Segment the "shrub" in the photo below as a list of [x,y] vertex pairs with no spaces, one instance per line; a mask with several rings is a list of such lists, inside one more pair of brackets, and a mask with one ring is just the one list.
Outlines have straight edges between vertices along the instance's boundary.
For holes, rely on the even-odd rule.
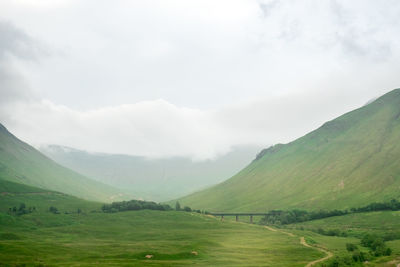
[[52,212],[54,214],[59,214],[60,213],[56,207],[51,206],[49,209],[49,212]]
[[351,243],[347,243],[346,246],[347,251],[353,251],[357,250],[357,246],[356,245]]

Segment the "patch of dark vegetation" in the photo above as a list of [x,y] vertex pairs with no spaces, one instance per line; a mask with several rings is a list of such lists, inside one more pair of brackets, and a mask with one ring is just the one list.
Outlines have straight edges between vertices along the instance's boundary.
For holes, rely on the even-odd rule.
[[382,235],[383,240],[386,241],[399,240],[400,238],[400,232],[386,232],[386,233]]
[[379,203],[375,202],[363,207],[356,208],[352,208],[349,210],[317,211],[313,211],[309,212],[304,210],[291,210],[287,211],[277,210],[270,211],[265,217],[260,220],[260,224],[266,225],[267,224],[275,224],[279,225],[296,223],[320,219],[337,216],[341,216],[354,213],[359,213],[377,211],[396,211],[400,210],[400,202],[395,199],[390,200],[392,201]]
[[154,202],[150,201],[134,200],[129,200],[131,201],[114,202],[110,204],[104,204],[101,208],[103,212],[109,212],[109,213],[126,211],[141,210],[145,209],[152,210],[167,211],[173,209],[167,204],[161,204]]
[[361,240],[361,244],[362,246],[370,248],[373,255],[376,256],[386,256],[391,255],[392,251],[389,247],[387,247],[383,238],[376,236],[378,235],[369,234],[365,234]]
[[364,266],[362,262],[354,261],[352,257],[353,256],[346,255],[348,256],[340,256],[342,257],[337,256],[321,264],[322,267],[331,267],[350,266]]
[[[110,213],[128,211],[143,210],[147,209],[148,210],[169,211],[176,210],[177,211],[194,212],[208,214],[208,212],[199,210],[192,209],[187,206],[181,208],[179,202],[176,202],[175,210],[170,206],[171,205],[158,203],[150,201],[134,200],[129,200],[131,201],[114,202],[110,204],[104,204],[101,208],[102,212]],[[78,211],[79,214],[79,208]]]
[[342,231],[341,231],[338,229],[333,229],[325,230],[321,228],[316,229],[318,230],[312,230],[312,231],[317,233],[321,235],[329,236],[333,236],[346,237],[348,236],[346,232]]
[[49,213],[50,212],[54,214],[60,214],[59,210],[55,207],[53,206],[52,205],[49,209]]
[[346,247],[347,251],[351,252],[352,251],[356,251],[358,249],[357,245],[350,243],[346,243]]
[[182,209],[181,206],[179,202],[176,202],[175,209],[177,211],[194,212],[198,213],[209,214],[209,212],[205,211],[198,210],[194,209],[192,209],[188,206],[184,206]]
[[361,246],[370,248],[368,252],[364,252],[359,250],[357,244],[347,243],[346,248],[350,255],[343,256],[339,257],[337,256],[330,260],[329,260],[320,266],[329,267],[352,266],[364,266],[364,262],[373,260],[378,257],[391,255],[392,251],[389,247],[387,247],[383,239],[375,235],[367,234],[363,236],[360,242]]
[[17,235],[13,233],[0,233],[0,240],[20,240],[21,238]]
[[27,207],[25,203],[21,203],[18,208],[15,206],[11,208],[10,206],[10,209],[9,207],[8,214],[12,215],[16,215],[18,216],[31,213],[36,211],[36,207]]

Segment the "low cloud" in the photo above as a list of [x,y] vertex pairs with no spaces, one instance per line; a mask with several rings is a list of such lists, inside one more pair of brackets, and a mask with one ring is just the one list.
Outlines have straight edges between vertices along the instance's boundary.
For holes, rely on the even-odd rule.
[[[14,104],[12,109],[3,112],[3,123],[19,137],[28,142],[37,146],[44,144],[56,144],[73,147],[90,151],[137,155],[153,158],[180,156],[190,157],[194,160],[213,159],[228,152],[236,145],[251,145],[266,146],[274,143],[291,141],[316,128],[326,121],[342,113],[345,108],[356,107],[354,103],[342,99],[339,105],[339,99],[347,95],[329,94],[316,91],[308,94],[264,99],[230,106],[217,110],[201,110],[176,106],[162,99],[84,111],[74,110],[65,106],[55,104],[48,100],[21,102]],[[333,101],[337,101],[337,108],[324,109]],[[360,98],[360,105],[365,103],[364,98]]]
[[187,156],[197,160],[216,157],[229,151],[233,146],[251,144],[264,146],[291,141],[316,128],[325,122],[362,105],[371,99],[399,86],[400,56],[400,23],[398,19],[400,4],[395,1],[338,0],[334,1],[305,0],[301,1],[249,0],[221,1],[163,1],[115,1],[111,4],[92,0],[85,1],[67,0],[21,0],[0,2],[0,22],[0,121],[20,138],[34,145],[57,144],[93,151],[158,157]]

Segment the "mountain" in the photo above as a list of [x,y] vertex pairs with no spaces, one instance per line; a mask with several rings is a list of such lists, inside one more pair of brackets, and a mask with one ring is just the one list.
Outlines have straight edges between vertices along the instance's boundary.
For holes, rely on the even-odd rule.
[[79,197],[84,199],[109,202],[114,199],[125,198],[121,191],[88,178],[64,167],[58,164],[41,153],[31,146],[23,142],[10,133],[1,123],[0,125],[0,179],[27,185],[37,187],[42,189],[58,191],[64,193]]
[[260,148],[255,146],[246,146],[236,147],[230,152],[213,160],[197,161],[193,161],[189,158],[181,157],[177,157],[157,159],[151,159],[139,156],[119,155],[99,153],[92,153],[72,148],[55,145],[50,145],[39,148],[41,152],[55,161],[62,165],[86,176],[132,193],[137,198],[148,199],[158,201],[164,201],[180,197],[201,189],[214,185],[227,179],[249,164]]
[[213,187],[190,195],[180,199],[181,205],[188,205],[194,208],[206,209],[212,211],[263,211],[275,209],[300,208],[311,210],[326,209],[341,209],[355,207],[377,201],[385,201],[394,198],[400,198],[400,89],[396,89],[375,100],[371,103],[326,123],[316,130],[288,144],[278,144],[262,151],[252,163],[230,179]]

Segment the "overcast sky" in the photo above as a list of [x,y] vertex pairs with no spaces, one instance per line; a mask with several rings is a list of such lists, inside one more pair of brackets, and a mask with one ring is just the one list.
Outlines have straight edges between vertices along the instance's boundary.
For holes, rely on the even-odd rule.
[[337,116],[361,106],[370,100],[400,86],[400,2],[396,0],[369,1],[287,0],[283,1],[231,0],[142,0],[129,1],[125,0],[1,0],[0,5],[0,121],[20,138],[34,145],[57,144],[93,151],[139,155],[153,157],[188,156],[198,160],[212,158],[225,153],[237,145],[255,144],[264,146],[292,141]]

